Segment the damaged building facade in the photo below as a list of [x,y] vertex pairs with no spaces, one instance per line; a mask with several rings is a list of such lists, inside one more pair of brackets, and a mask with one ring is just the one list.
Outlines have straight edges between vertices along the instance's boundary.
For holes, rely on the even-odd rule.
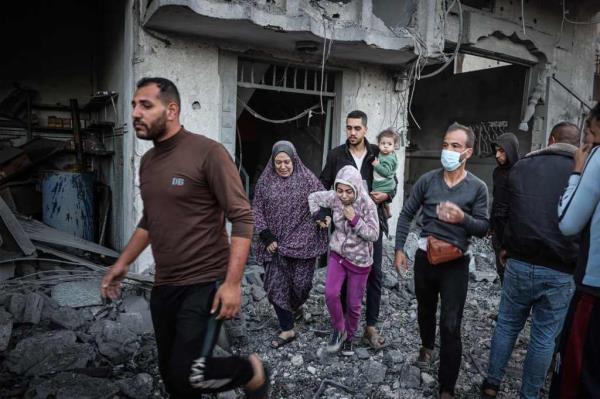
[[[597,30],[596,24],[573,24],[572,21],[591,21],[600,11],[597,1],[433,0],[142,0],[81,2],[69,1],[54,4],[40,0],[8,6],[1,19],[9,56],[0,68],[0,99],[15,96],[15,90],[28,93],[25,109],[9,113],[11,102],[3,101],[0,135],[4,142],[27,153],[34,167],[64,171],[77,164],[94,174],[97,187],[92,240],[120,250],[138,222],[143,207],[137,186],[140,158],[153,144],[136,139],[131,124],[130,104],[137,80],[146,76],[163,76],[175,81],[182,94],[182,122],[187,129],[221,142],[234,157],[249,196],[269,156],[272,143],[285,138],[295,143],[305,163],[318,175],[328,150],[345,141],[345,114],[357,108],[369,114],[368,139],[374,143],[377,132],[393,126],[401,135],[397,152],[399,189],[393,204],[393,226],[410,187],[423,172],[439,166],[440,134],[454,120],[471,125],[477,133],[476,155],[469,167],[489,184],[495,163],[490,144],[497,135],[509,130],[518,134],[523,153],[542,147],[553,124],[564,119],[580,125],[593,99]],[[14,194],[27,193],[29,205],[15,204],[13,211],[41,219],[44,214],[40,174],[16,174],[5,180]],[[46,140],[43,155],[56,150],[56,160],[25,149],[33,139]],[[136,270],[142,272],[154,263],[148,251],[137,261]],[[48,141],[67,143],[68,151],[61,148],[51,150]],[[28,33],[13,40],[14,32],[27,23]],[[75,117],[82,139],[74,141]]]

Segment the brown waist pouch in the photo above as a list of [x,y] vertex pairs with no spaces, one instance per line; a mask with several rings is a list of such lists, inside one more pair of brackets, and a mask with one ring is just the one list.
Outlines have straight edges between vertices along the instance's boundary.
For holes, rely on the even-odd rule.
[[429,263],[435,265],[454,260],[461,258],[463,254],[462,250],[452,244],[442,240],[436,238],[432,236],[428,236],[427,241],[427,256]]

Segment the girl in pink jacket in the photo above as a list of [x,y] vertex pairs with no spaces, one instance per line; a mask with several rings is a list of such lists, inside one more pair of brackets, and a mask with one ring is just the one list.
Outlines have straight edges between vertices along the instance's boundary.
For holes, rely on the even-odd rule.
[[[342,354],[349,356],[353,354],[352,339],[359,323],[362,299],[373,260],[373,242],[377,241],[379,234],[379,221],[376,206],[363,185],[362,178],[358,170],[352,166],[345,166],[337,174],[334,186],[336,190],[315,192],[309,195],[308,200],[311,214],[316,216],[321,208],[330,208],[333,212],[334,231],[330,241],[330,251],[325,289],[326,303],[331,317],[334,330],[327,348],[328,352],[336,352],[342,348]],[[346,314],[343,311],[340,294],[344,282],[346,282]]]

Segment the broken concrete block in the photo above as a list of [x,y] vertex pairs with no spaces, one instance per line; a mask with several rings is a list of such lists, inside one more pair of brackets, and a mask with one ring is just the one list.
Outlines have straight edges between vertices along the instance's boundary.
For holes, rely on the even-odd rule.
[[15,264],[13,263],[3,263],[5,264],[0,264],[0,282],[3,281],[7,280],[15,276]]
[[148,301],[144,297],[135,295],[131,295],[123,299],[122,306],[126,313],[138,313],[141,315],[142,319],[141,333],[153,333],[153,324]]
[[250,265],[245,268],[244,274],[248,284],[262,286],[263,282],[262,276],[264,273],[264,269],[257,265]]
[[77,310],[73,308],[69,307],[60,307],[57,309],[51,309],[48,313],[49,318],[51,322],[59,326],[69,330],[75,330],[85,324],[86,321],[82,314]]
[[144,334],[142,322],[143,323],[141,314],[136,312],[128,312],[126,313],[120,313],[118,320],[121,324],[124,327],[137,334]]
[[387,365],[391,367],[396,364],[401,363],[404,361],[404,357],[401,351],[399,350],[389,350],[385,352],[384,357],[384,361]]
[[25,307],[23,313],[22,322],[27,323],[38,324],[41,318],[44,301],[42,297],[38,294],[33,292],[26,295],[25,302]]
[[90,328],[89,333],[93,336],[98,348],[99,352],[116,363],[125,361],[140,348],[140,340],[136,333],[119,323],[111,320],[103,319],[94,323]]
[[21,340],[11,352],[7,356],[6,364],[9,370],[17,374],[34,375],[43,375],[85,367],[89,361],[93,356],[93,351],[90,345],[76,343],[76,335],[72,331],[62,330],[58,330],[32,336]]
[[119,392],[118,386],[107,379],[92,377],[86,375],[73,373],[61,373],[47,380],[39,380],[32,382],[32,386],[26,394],[26,398],[37,399],[53,398],[62,399],[96,399],[111,398]]
[[0,352],[4,351],[7,349],[12,333],[13,322],[13,318],[11,314],[5,311],[4,309],[0,308]]
[[385,378],[387,371],[387,367],[383,364],[377,361],[371,360],[364,366],[363,371],[368,383],[375,384],[379,384],[383,382]]
[[100,279],[93,279],[91,280],[68,282],[59,284],[53,287],[51,295],[54,300],[61,306],[82,307],[97,305],[102,305],[102,299],[100,291]]
[[122,392],[129,397],[135,399],[143,399],[151,397],[153,389],[153,379],[151,375],[146,373],[140,373],[134,377],[117,381],[117,384]]
[[10,299],[11,295],[5,292],[0,292],[0,306],[8,305],[10,303]]
[[421,384],[421,372],[419,368],[410,364],[406,363],[401,367],[400,373],[400,377],[399,381],[402,388],[419,388]]
[[251,290],[252,296],[253,297],[255,301],[260,301],[267,296],[267,294],[263,287],[259,285],[253,285]]
[[21,322],[24,313],[26,302],[25,295],[18,293],[11,295],[8,311],[13,315],[15,322]]

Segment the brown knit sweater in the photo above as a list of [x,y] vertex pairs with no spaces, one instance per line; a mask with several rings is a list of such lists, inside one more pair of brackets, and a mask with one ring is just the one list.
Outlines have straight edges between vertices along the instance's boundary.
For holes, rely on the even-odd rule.
[[232,223],[232,236],[251,238],[253,230],[253,214],[234,163],[224,147],[220,144],[204,136],[188,132],[182,128],[176,135],[164,141],[154,143],[154,147],[142,157],[140,169],[140,187],[144,208],[143,215],[137,227],[149,231],[152,250],[156,264],[155,285],[187,285],[214,281],[225,276],[229,257],[229,244],[225,224],[225,217]]

